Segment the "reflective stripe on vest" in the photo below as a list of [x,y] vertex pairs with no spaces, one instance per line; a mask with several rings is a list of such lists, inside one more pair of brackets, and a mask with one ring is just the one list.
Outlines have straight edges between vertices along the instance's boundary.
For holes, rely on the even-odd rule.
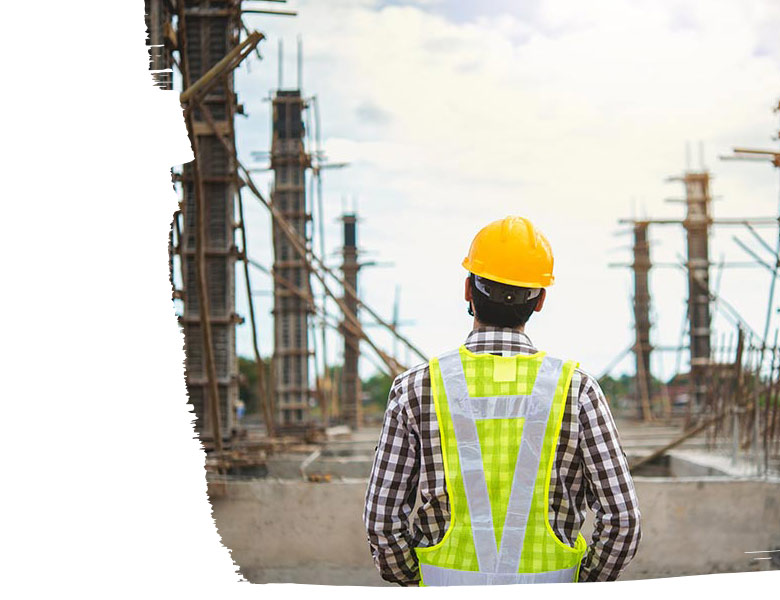
[[425,564],[421,564],[422,577],[426,586],[486,585],[502,585],[540,583],[570,583],[575,581],[577,567],[575,566],[566,569],[536,573],[488,573],[450,569]]
[[[585,541],[579,536],[575,548],[568,547],[555,537],[547,522],[546,507],[539,506],[542,492],[546,493],[552,456],[546,445],[555,444],[559,433],[563,404],[574,365],[543,355],[519,355],[507,358],[472,354],[463,348],[446,354],[431,362],[431,378],[440,377],[442,385],[434,384],[434,395],[445,457],[445,471],[455,461],[445,446],[445,436],[454,438],[458,464],[457,473],[448,473],[447,481],[451,507],[464,500],[467,506],[470,535],[464,532],[465,523],[456,522],[456,510],[452,510],[450,529],[458,528],[458,542],[451,542],[449,530],[442,542],[431,548],[416,548],[424,585],[475,585],[575,581],[580,560],[585,550]],[[482,444],[500,445],[512,427],[522,427],[516,457],[498,454],[505,472],[510,460],[514,465],[499,546],[487,481],[483,454],[477,423],[495,419],[512,420],[519,424],[505,429],[482,429],[500,432],[501,440],[483,439]],[[467,361],[470,371],[483,374],[475,377],[488,389],[510,386],[517,387],[530,384],[530,378],[519,380],[517,374],[521,363],[526,373],[535,366],[536,374],[530,394],[470,396],[463,361]],[[538,557],[526,555],[526,569],[521,565],[534,498],[536,502],[531,540]],[[545,524],[539,525],[539,512],[543,507]],[[490,381],[484,374],[487,370],[491,372]],[[457,477],[456,485],[451,485],[453,477]],[[547,464],[541,464],[543,453]],[[472,549],[475,556],[466,556]]]

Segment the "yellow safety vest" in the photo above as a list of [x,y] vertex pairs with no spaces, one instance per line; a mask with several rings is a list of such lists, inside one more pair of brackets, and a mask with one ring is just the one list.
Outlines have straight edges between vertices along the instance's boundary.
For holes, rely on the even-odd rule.
[[548,519],[550,478],[565,405],[572,376],[578,364],[549,357],[544,353],[506,357],[472,353],[464,347],[430,360],[432,389],[441,440],[450,513],[450,524],[441,542],[431,547],[415,547],[421,571],[421,585],[473,585],[570,582],[577,580],[580,563],[587,549],[587,543],[580,533],[573,548],[565,544],[553,532]]

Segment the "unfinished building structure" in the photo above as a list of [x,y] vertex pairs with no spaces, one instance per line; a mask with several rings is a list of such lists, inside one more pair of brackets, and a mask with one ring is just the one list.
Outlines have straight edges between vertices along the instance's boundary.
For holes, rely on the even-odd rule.
[[[355,332],[354,328],[349,327],[345,316],[341,326],[344,344],[343,349],[344,358],[341,381],[341,397],[342,415],[349,426],[356,429],[362,426],[362,392],[358,369],[360,353],[359,346],[360,338]],[[345,285],[349,287],[356,292],[358,288],[358,273],[360,266],[358,260],[357,237],[357,217],[353,212],[342,216],[343,226],[342,270]],[[355,294],[345,292],[343,300],[351,314],[358,315],[359,302]]]
[[694,409],[700,409],[706,403],[707,387],[707,375],[711,357],[711,324],[709,270],[710,265],[709,250],[709,234],[712,221],[710,209],[711,201],[709,188],[710,174],[705,171],[698,172],[686,171],[683,176],[675,179],[684,182],[686,213],[683,223],[686,232],[687,244],[687,265],[689,297],[688,304],[691,378],[691,397]]
[[[309,368],[310,349],[308,333],[311,302],[305,299],[312,297],[309,265],[306,259],[296,252],[292,242],[274,218],[273,231],[274,265],[274,334],[275,338],[273,359],[274,399],[277,421],[283,425],[296,425],[306,423],[313,393],[310,385]],[[274,174],[274,184],[270,202],[297,234],[301,243],[310,248],[310,223],[311,217],[306,198],[306,171],[311,165],[311,157],[307,154],[304,142],[305,133],[303,113],[307,105],[299,90],[277,90],[272,101],[273,122],[272,127],[271,164]],[[295,291],[288,285],[279,285],[279,279],[293,285]]]
[[[651,267],[648,234],[649,226],[669,225],[682,226],[685,232],[687,256],[681,263],[656,264],[655,266],[682,267],[686,271],[688,292],[686,319],[689,336],[690,373],[686,378],[689,398],[688,409],[689,422],[701,420],[711,400],[713,363],[712,335],[712,302],[741,328],[749,329],[744,320],[732,307],[710,289],[710,252],[709,247],[710,231],[713,226],[745,226],[757,237],[754,226],[776,226],[777,218],[713,218],[710,191],[710,173],[702,168],[698,171],[687,170],[681,176],[671,177],[669,181],[678,181],[684,184],[685,198],[670,200],[685,204],[686,210],[684,219],[658,219],[620,220],[632,225],[634,236],[632,269],[634,273],[634,299],[635,341],[631,348],[636,357],[636,389],[642,417],[646,420],[652,419],[652,376],[650,372],[650,353],[655,350],[683,351],[682,338],[679,347],[653,347],[650,343],[650,321],[649,317],[650,295],[648,274]],[[665,413],[670,411],[668,394],[664,394]],[[740,263],[722,263],[721,266],[745,266]]]
[[[179,249],[181,262],[184,308],[181,319],[186,347],[186,382],[190,400],[197,416],[196,427],[202,439],[210,437],[215,429],[214,416],[218,417],[222,437],[228,436],[233,425],[233,407],[238,397],[238,369],[235,346],[235,273],[236,247],[234,239],[235,204],[237,173],[233,156],[220,140],[220,136],[235,142],[234,119],[236,104],[232,70],[216,80],[191,113],[191,135],[197,162],[184,165],[181,176],[183,193],[182,228]],[[180,8],[177,35],[185,87],[196,81],[238,45],[240,30],[240,3],[229,0],[186,0]],[[197,194],[201,194],[202,209],[206,222],[202,229],[205,260],[201,267],[205,270],[207,312],[202,313],[197,258]],[[213,352],[218,399],[213,398],[214,383],[209,380],[207,352]],[[206,349],[203,327],[203,316],[209,320],[211,348]],[[212,410],[211,404],[218,401],[218,412]],[[207,120],[206,110],[213,123]]]
[[[241,0],[144,0],[149,31],[150,66],[157,86],[169,89],[181,87],[180,97],[195,160],[172,174],[180,186],[181,200],[174,216],[169,240],[171,280],[184,335],[186,384],[196,417],[196,430],[208,450],[214,450],[212,467],[223,472],[232,458],[221,453],[228,436],[233,453],[246,438],[246,427],[238,431],[234,412],[238,404],[238,362],[236,354],[236,325],[243,320],[235,313],[236,260],[243,262],[250,322],[257,375],[255,397],[263,411],[264,435],[273,443],[276,421],[282,425],[281,434],[315,434],[318,426],[310,420],[309,409],[315,394],[312,375],[314,340],[310,339],[311,315],[318,310],[325,325],[342,328],[328,319],[327,307],[315,305],[310,278],[316,276],[326,295],[340,307],[353,342],[345,355],[347,366],[348,421],[360,423],[359,340],[364,340],[394,375],[402,366],[373,343],[356,316],[358,300],[346,291],[356,284],[356,272],[348,284],[316,256],[311,244],[311,212],[306,193],[306,176],[313,162],[307,151],[304,123],[308,101],[300,94],[301,64],[299,42],[299,75],[297,89],[279,89],[272,98],[273,123],[270,158],[275,181],[269,202],[237,156],[234,117],[238,109],[232,71],[254,51],[264,35],[246,28],[241,19],[243,12],[294,16],[294,12],[242,7]],[[250,264],[273,277],[274,286],[274,347],[268,387],[260,353],[249,272]],[[240,187],[252,195],[272,214],[273,270],[249,258]],[[422,353],[363,303],[360,307],[422,357]],[[340,298],[329,280],[346,288]],[[317,167],[326,168],[320,154]]]

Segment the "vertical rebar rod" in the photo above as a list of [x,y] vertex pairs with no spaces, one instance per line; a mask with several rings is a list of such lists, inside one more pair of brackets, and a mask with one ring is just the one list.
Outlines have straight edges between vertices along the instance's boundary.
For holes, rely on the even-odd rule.
[[769,432],[770,428],[769,425],[770,405],[772,402],[774,383],[774,373],[776,364],[778,337],[778,331],[776,328],[775,332],[772,350],[772,354],[769,373],[767,379],[764,413],[763,419],[764,423],[763,436],[763,469],[764,477],[768,477],[769,471]]
[[[778,363],[777,372],[772,374],[774,384],[774,388],[771,397],[772,406],[771,409],[772,414],[770,418],[770,430],[769,435],[772,455],[776,452],[776,448],[780,439],[780,435],[775,435],[780,431],[780,427],[777,427],[778,418],[780,417],[780,356],[778,356]],[[776,345],[773,352],[777,355],[778,351],[778,347]]]
[[732,412],[733,416],[732,427],[732,466],[736,465],[738,459],[739,445],[739,401],[741,396],[742,380],[742,357],[744,350],[744,332],[740,326],[738,330],[736,355],[735,360],[735,372],[734,391],[732,405]]
[[278,82],[277,89],[283,89],[283,40],[281,37],[278,42],[278,72],[277,74],[278,78]]
[[753,410],[752,455],[757,476],[761,473],[759,434],[759,422],[760,412],[759,408],[760,388],[760,380],[761,358],[763,354],[763,347],[762,351],[759,355],[756,367],[754,384],[753,389]]
[[297,89],[302,91],[303,77],[303,46],[302,39],[301,35],[298,35],[297,40]]
[[732,453],[731,462],[732,466],[736,466],[738,455],[739,437],[739,418],[737,406],[732,404]]

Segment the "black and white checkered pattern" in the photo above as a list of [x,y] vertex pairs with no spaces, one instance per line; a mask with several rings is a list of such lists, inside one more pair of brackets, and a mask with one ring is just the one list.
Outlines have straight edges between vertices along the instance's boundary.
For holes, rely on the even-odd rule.
[[[392,386],[367,491],[364,518],[374,562],[385,580],[407,586],[419,584],[419,570],[412,547],[433,545],[441,541],[449,523],[449,507],[438,427],[432,399],[428,364],[422,364],[398,376]],[[552,529],[561,540],[572,546],[583,524],[587,507],[595,511],[595,529],[580,571],[579,581],[614,581],[634,556],[641,537],[638,504],[630,473],[606,399],[596,380],[577,368],[573,377],[564,414],[551,480],[549,517]],[[486,327],[472,330],[464,345],[474,353],[533,353],[537,351],[526,335],[513,329]],[[415,518],[409,522],[417,501]]]

